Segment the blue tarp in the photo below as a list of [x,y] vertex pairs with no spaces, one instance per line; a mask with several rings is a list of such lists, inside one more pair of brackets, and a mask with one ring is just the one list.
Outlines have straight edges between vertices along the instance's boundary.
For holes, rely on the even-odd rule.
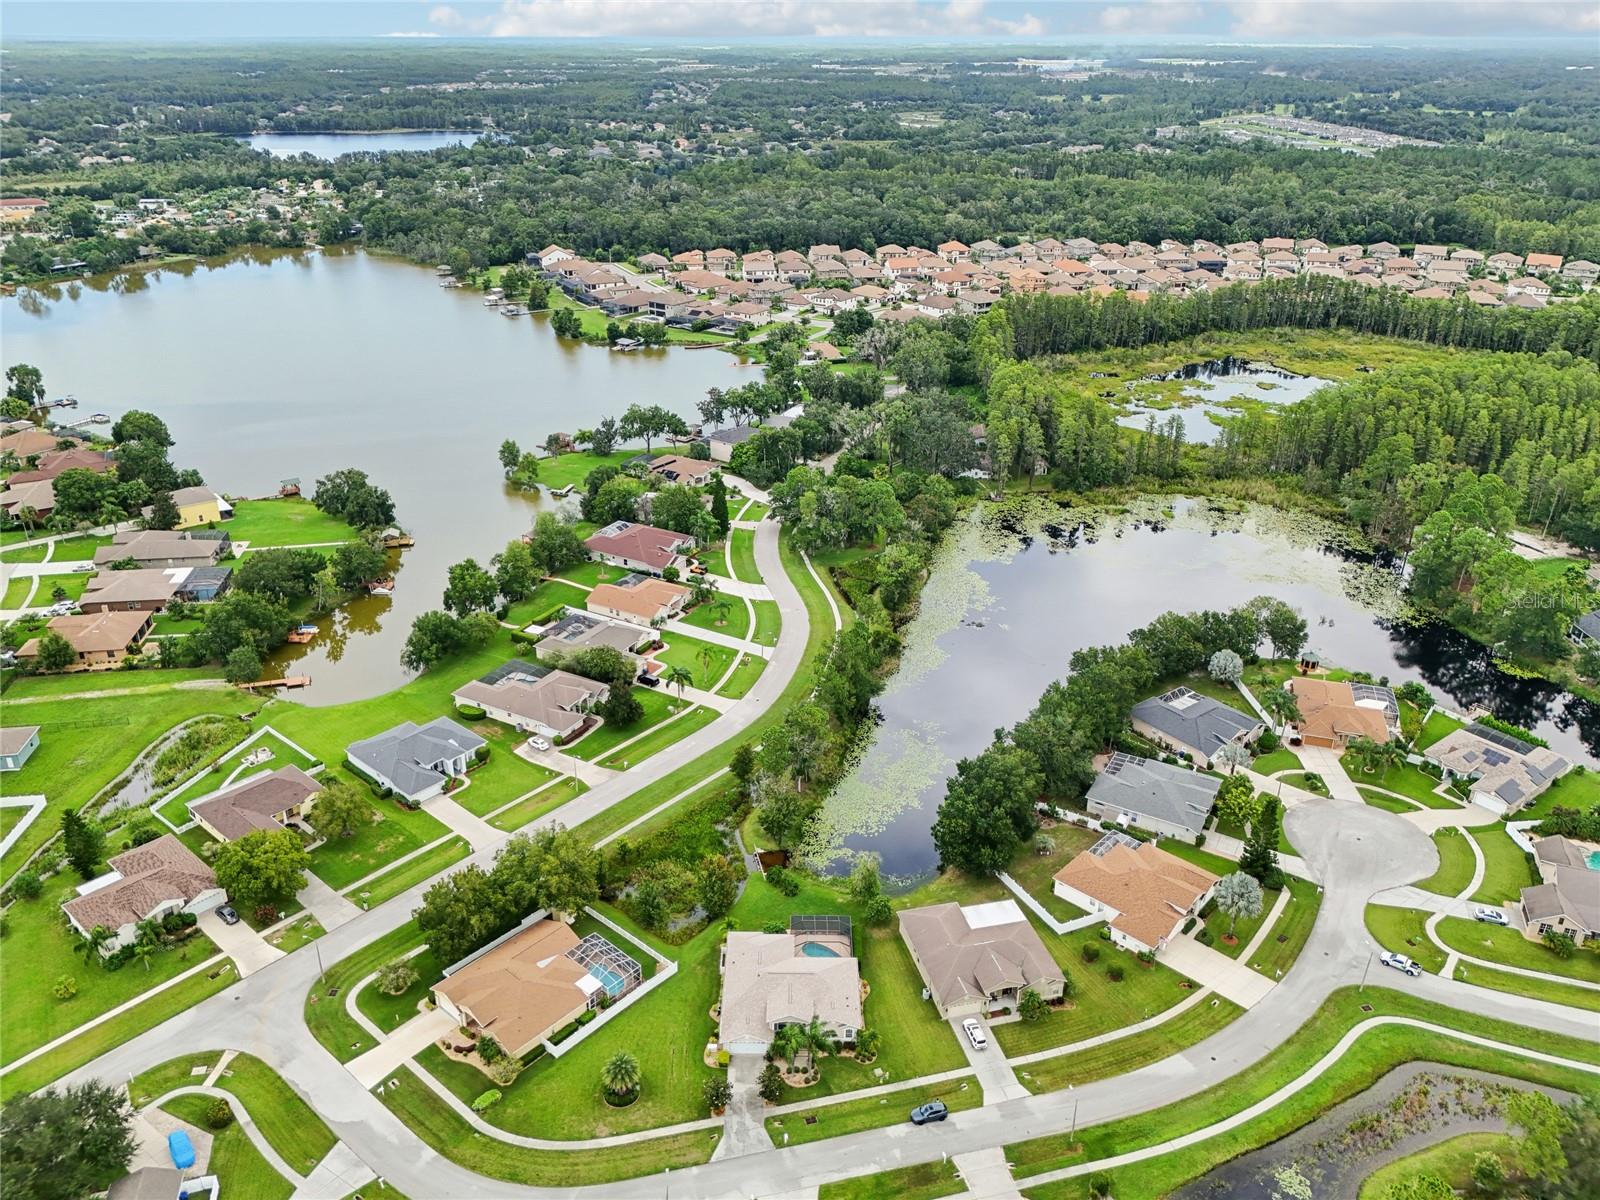
[[194,1166],[196,1159],[192,1144],[186,1132],[181,1129],[168,1134],[169,1152],[175,1167],[181,1170],[188,1170]]

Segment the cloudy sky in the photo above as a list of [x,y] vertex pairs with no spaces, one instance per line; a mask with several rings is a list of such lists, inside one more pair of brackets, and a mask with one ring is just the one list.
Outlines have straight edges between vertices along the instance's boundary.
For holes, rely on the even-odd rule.
[[459,0],[447,4],[432,0],[6,0],[5,38],[360,37],[681,37],[727,41],[760,38],[907,38],[924,40],[1184,36],[1206,39],[1383,41],[1411,37],[1494,38],[1540,36],[1574,38],[1600,58],[1600,0]]

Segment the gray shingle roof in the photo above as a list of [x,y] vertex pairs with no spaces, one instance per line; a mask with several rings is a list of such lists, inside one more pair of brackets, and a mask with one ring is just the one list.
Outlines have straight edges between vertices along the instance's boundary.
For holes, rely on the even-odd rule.
[[1211,697],[1198,694],[1187,688],[1179,687],[1161,696],[1143,700],[1132,709],[1132,717],[1154,728],[1178,744],[1199,751],[1208,759],[1223,745],[1262,725],[1258,719],[1230,707]]
[[1117,752],[1086,794],[1089,800],[1133,814],[1136,818],[1147,817],[1187,829],[1194,833],[1200,832],[1222,781],[1217,777]]
[[440,783],[444,775],[427,764],[474,752],[485,744],[485,740],[448,718],[440,717],[420,727],[411,722],[404,722],[377,736],[353,743],[347,749],[348,756],[355,764],[371,773],[381,775],[407,796],[413,796]]

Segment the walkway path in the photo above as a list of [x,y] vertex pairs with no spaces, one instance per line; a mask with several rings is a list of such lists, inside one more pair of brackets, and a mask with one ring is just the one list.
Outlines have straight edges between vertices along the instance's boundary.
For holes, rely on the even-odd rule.
[[304,1186],[306,1180],[285,1162],[261,1132],[239,1098],[234,1093],[209,1085],[188,1085],[171,1090],[145,1106],[145,1110],[157,1108],[173,1098],[185,1095],[198,1095],[225,1100],[233,1110],[236,1122],[271,1168],[298,1190]]
[[996,1147],[955,1156],[953,1162],[967,1189],[965,1196],[975,1200],[1020,1200],[1020,1193],[1011,1173],[1003,1148]]
[[[337,928],[360,914],[361,909],[310,872],[306,873],[307,884],[296,896],[297,901],[314,915],[325,931]],[[391,869],[391,865],[385,864],[384,870]]]
[[504,832],[495,828],[463,807],[449,796],[441,794],[422,802],[421,809],[439,820],[453,833],[466,839],[475,852],[487,850],[498,846],[507,837]]
[[716,630],[711,630],[692,625],[679,619],[666,621],[663,627],[664,631],[696,639],[738,651],[748,652],[763,655],[771,650],[770,646],[729,635]]

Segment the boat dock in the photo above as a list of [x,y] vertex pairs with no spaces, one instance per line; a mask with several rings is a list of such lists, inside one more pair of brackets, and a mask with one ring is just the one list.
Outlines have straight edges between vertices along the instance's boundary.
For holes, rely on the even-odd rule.
[[309,686],[312,681],[310,676],[296,676],[246,683],[236,685],[243,690],[261,690],[281,688],[300,688]]

